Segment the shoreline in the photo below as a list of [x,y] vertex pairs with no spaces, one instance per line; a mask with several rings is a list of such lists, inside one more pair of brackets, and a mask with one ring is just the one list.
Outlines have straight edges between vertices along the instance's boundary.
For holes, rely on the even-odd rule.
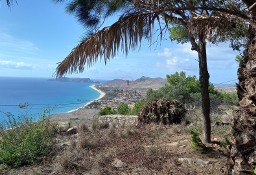
[[105,97],[106,93],[102,91],[101,90],[96,88],[96,85],[93,85],[89,86],[89,87],[96,91],[100,93],[100,96],[96,99],[92,101],[94,101],[99,100],[104,97]]
[[86,103],[86,104],[76,109],[72,110],[71,110],[65,113],[70,113],[78,110],[83,108],[87,106],[93,102],[101,99],[107,94],[99,89],[97,89],[95,84],[88,87],[90,87],[90,88],[96,91],[100,94],[99,97]]

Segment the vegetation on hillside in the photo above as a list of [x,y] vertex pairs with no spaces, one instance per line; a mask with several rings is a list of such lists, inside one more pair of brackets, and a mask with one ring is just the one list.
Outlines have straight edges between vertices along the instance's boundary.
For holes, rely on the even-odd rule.
[[0,164],[4,164],[13,167],[18,167],[24,165],[29,164],[33,162],[41,156],[48,154],[52,147],[54,143],[54,138],[52,124],[50,124],[48,120],[44,119],[35,122],[30,118],[26,117],[26,116],[19,121],[16,120],[10,115],[7,124],[2,126],[0,132]]
[[[200,90],[200,85],[199,80],[195,77],[197,76],[187,76],[185,72],[181,72],[179,73],[177,72],[171,75],[167,75],[167,82],[164,87],[160,88],[161,89],[155,90],[149,89],[147,93],[146,100],[146,101],[150,101],[159,98],[164,98],[176,100],[184,104],[191,104],[196,107],[200,107],[202,100],[201,101]],[[236,94],[234,93],[219,92],[214,88],[213,84],[209,83],[209,89],[211,104],[211,108],[213,109],[217,109],[215,108],[222,104],[233,105],[234,105],[238,103],[238,99]]]
[[[172,100],[176,100],[184,105],[188,109],[199,109],[202,102],[200,92],[200,84],[198,79],[194,76],[187,76],[185,72],[177,72],[171,75],[167,75],[167,83],[162,87],[156,90],[149,89],[145,98],[135,103],[134,106],[130,107],[125,103],[121,103],[115,108],[108,106],[105,107],[99,111],[99,115],[109,115],[113,114],[130,115],[139,115],[141,110],[143,106],[155,100],[162,99]],[[214,88],[213,84],[210,83],[209,88],[211,104],[211,109],[213,112],[218,110],[220,105],[236,105],[238,102],[238,98],[235,92],[231,93],[224,92],[218,91]]]

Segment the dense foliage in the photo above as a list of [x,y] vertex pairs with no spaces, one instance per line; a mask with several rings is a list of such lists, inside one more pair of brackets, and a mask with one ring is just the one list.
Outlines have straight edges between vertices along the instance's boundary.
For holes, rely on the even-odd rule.
[[[161,88],[157,90],[149,89],[147,92],[146,100],[151,101],[158,98],[164,98],[177,100],[182,103],[185,104],[191,104],[194,106],[201,106],[200,84],[198,79],[194,76],[186,76],[186,72],[181,72],[179,73],[177,72],[171,75],[167,75],[167,82],[164,87]],[[213,83],[212,85],[210,82],[209,86],[209,90],[211,102],[211,107],[213,108],[219,105],[220,104],[228,104],[233,105],[237,103],[238,101],[237,97],[235,93],[222,93],[214,89]]]
[[129,113],[130,109],[128,105],[129,104],[124,103],[120,103],[122,104],[118,105],[117,109],[117,113],[123,115],[127,115]]
[[223,104],[230,105],[237,105],[238,103],[238,97],[236,92],[230,93],[225,92],[221,92],[221,95]]
[[13,119],[9,118],[8,125],[11,129],[6,130],[3,126],[0,132],[0,140],[0,163],[8,165],[14,167],[18,167],[22,165],[31,163],[35,160],[40,156],[48,153],[53,145],[53,134],[51,126],[47,120],[41,120],[37,122],[33,122],[31,119],[27,118],[23,119],[24,120],[18,122]]
[[99,115],[111,115],[115,113],[111,107],[109,106],[107,106],[105,107],[99,111]]

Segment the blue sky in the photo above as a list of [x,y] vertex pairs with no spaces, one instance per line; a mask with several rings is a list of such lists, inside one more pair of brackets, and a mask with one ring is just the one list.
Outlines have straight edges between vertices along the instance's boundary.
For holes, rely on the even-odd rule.
[[[6,7],[5,0],[0,0],[0,76],[11,77],[52,77],[58,62],[62,61],[79,42],[83,37],[86,31],[73,15],[65,13],[65,4],[55,3],[51,0],[35,1],[24,0],[10,8]],[[105,65],[103,61],[100,61],[80,74],[66,75],[70,77],[88,77],[94,79],[113,79],[117,78],[134,80],[142,76],[157,77],[164,77],[177,71],[184,71],[188,74],[198,76],[198,70],[197,53],[190,50],[190,43],[179,45],[173,42],[168,39],[167,33],[164,40],[150,47],[147,41],[143,41],[141,48],[130,52],[127,57],[121,53]],[[234,83],[237,78],[237,71],[238,65],[234,59],[238,53],[229,48],[227,43],[221,43],[217,45],[208,44],[207,52],[208,56],[208,66],[210,74],[210,81],[214,83]],[[110,18],[107,23],[114,22],[115,18]],[[154,37],[154,42],[158,39]]]

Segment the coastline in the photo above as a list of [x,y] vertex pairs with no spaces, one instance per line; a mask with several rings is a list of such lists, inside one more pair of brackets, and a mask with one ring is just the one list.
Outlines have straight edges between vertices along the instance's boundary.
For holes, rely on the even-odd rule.
[[92,101],[98,100],[102,98],[106,95],[106,93],[102,91],[101,90],[96,88],[96,85],[93,85],[89,86],[89,87],[100,93],[100,96],[96,99]]
[[106,94],[106,93],[96,88],[96,85],[90,85],[92,86],[88,86],[99,93],[99,97],[96,99],[90,101],[83,106],[82,106],[79,108],[72,110],[68,112],[64,113],[53,114],[49,116],[49,119],[52,121],[59,122],[57,123],[61,126],[68,126],[68,123],[72,122],[72,125],[77,125],[77,126],[82,123],[90,123],[91,119],[98,114],[99,110],[100,109],[88,109],[84,108],[84,107],[97,100],[99,100],[105,96]]
[[78,110],[83,108],[87,106],[93,102],[99,100],[105,96],[107,94],[99,89],[97,89],[95,84],[88,87],[90,87],[90,88],[96,91],[100,94],[99,97],[86,103],[86,104],[76,109],[68,111],[67,113],[70,113]]

